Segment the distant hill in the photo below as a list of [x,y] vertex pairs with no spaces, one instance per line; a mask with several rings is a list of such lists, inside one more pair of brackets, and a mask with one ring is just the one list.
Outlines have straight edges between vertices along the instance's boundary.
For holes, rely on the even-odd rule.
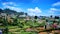
[[6,8],[7,9],[1,10],[3,9],[0,9],[0,13],[4,13],[11,14],[23,15],[26,13],[22,12],[17,12],[17,11]]

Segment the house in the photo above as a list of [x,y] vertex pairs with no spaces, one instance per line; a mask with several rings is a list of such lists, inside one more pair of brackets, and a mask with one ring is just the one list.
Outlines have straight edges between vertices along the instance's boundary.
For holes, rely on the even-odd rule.
[[25,13],[24,15],[19,15],[19,17],[26,17]]
[[10,14],[11,19],[12,18],[14,18],[18,15],[13,14]]
[[6,16],[8,14],[4,13],[1,13],[1,16]]

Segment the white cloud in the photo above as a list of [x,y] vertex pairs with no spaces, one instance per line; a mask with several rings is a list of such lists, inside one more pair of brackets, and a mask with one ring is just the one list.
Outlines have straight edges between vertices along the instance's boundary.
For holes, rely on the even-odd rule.
[[48,12],[50,15],[54,15],[59,12],[60,12],[60,9],[52,8],[51,7],[48,11]]
[[1,4],[6,5],[8,5],[17,6],[16,3],[12,2],[5,2]]
[[[52,4],[52,7],[48,10],[48,12],[50,15],[55,15],[55,14],[60,12],[60,8],[58,8],[58,7],[60,7],[60,2],[56,2],[56,3]],[[57,7],[57,8],[56,8]]]
[[60,11],[60,9],[52,8],[49,9],[52,11]]
[[60,6],[60,2],[57,2],[52,5],[53,6]]
[[37,7],[33,8],[35,9],[31,8],[29,8],[27,9],[29,14],[30,15],[35,15],[33,16],[37,15],[41,15],[40,14],[42,11]]
[[29,8],[28,10],[29,12],[40,13],[41,13],[41,10],[37,7],[33,8],[35,9]]
[[57,3],[52,4],[52,8],[49,9],[50,14],[53,14],[57,12],[60,12],[60,8],[55,8],[60,6],[60,2],[55,2]]
[[60,8],[55,8],[60,6],[60,2],[55,2],[57,3],[52,4],[52,8],[49,9],[49,13],[51,14],[55,14],[56,12],[60,12]]
[[18,12],[21,12],[23,10],[21,8],[17,7],[18,5],[13,2],[3,2],[5,3],[1,3],[3,4],[3,8],[8,8],[12,10],[14,10]]

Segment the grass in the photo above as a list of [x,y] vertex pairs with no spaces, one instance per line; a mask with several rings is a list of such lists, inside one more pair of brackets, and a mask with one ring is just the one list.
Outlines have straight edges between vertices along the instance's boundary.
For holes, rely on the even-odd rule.
[[18,28],[18,26],[8,26],[8,29],[13,29]]
[[0,26],[0,28],[6,28],[4,26]]

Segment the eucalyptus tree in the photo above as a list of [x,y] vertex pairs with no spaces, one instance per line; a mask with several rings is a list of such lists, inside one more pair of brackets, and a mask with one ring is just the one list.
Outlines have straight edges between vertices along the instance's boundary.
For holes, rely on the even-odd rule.
[[34,18],[35,19],[34,21],[36,24],[37,17],[36,15]]
[[25,12],[26,18],[25,24],[26,22],[27,24],[27,18],[28,14],[26,13]]
[[52,16],[51,14],[50,18],[54,17]]

